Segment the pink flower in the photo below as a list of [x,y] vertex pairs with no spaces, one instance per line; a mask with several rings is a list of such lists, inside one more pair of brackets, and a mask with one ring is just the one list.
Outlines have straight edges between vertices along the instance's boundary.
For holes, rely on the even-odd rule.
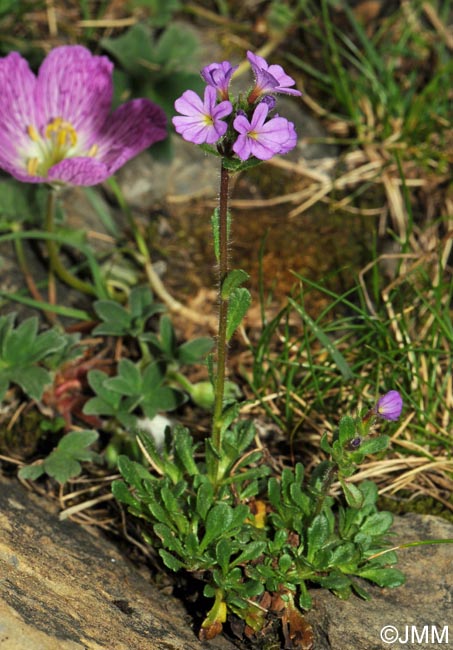
[[36,77],[19,53],[13,52],[0,60],[0,167],[19,180],[25,182],[69,183],[75,185],[92,185],[102,182],[114,173],[131,158],[154,143],[166,137],[166,119],[163,110],[147,99],[138,99],[127,102],[111,113],[113,63],[105,56],[94,56],[83,46],[62,46],[52,50],[45,59]]
[[294,79],[287,75],[280,65],[269,65],[265,59],[248,51],[247,56],[255,76],[255,86],[252,90],[248,98],[249,103],[254,103],[259,96],[266,94],[279,93],[300,96],[300,91],[290,87],[295,85]]
[[253,156],[261,160],[267,160],[278,154],[284,154],[291,150],[297,144],[297,138],[293,123],[279,116],[274,117],[266,122],[269,110],[268,104],[261,102],[256,107],[250,121],[245,115],[238,115],[235,119],[233,125],[239,135],[232,148],[239,158],[244,161]]
[[186,140],[196,144],[213,144],[219,140],[225,133],[227,129],[227,124],[221,119],[231,113],[233,109],[232,104],[226,100],[216,104],[216,92],[215,88],[208,85],[205,89],[203,102],[200,98],[194,91],[190,90],[185,91],[180,98],[175,101],[175,109],[183,115],[174,117],[172,121],[177,132]]
[[232,75],[239,66],[232,66],[230,62],[224,61],[221,63],[213,63],[203,68],[201,75],[206,83],[216,89],[219,93],[221,99],[227,100],[229,97],[229,90],[228,90]]
[[398,391],[394,390],[391,390],[380,398],[377,403],[375,409],[375,414],[385,419],[393,421],[399,419],[402,410],[403,402],[402,398]]

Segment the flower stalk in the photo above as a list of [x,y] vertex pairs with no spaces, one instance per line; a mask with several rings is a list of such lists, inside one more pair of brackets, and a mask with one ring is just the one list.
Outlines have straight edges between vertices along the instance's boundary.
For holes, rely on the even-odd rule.
[[229,171],[225,168],[222,158],[220,183],[218,233],[219,250],[218,255],[218,284],[219,306],[218,329],[216,359],[216,373],[214,389],[214,403],[212,437],[212,445],[217,454],[221,455],[222,442],[221,438],[222,430],[222,417],[224,397],[227,354],[227,333],[228,311],[228,300],[222,294],[222,285],[228,274],[228,209],[229,187]]
[[[80,292],[90,295],[97,296],[96,292],[93,286],[79,279],[65,267],[59,255],[59,246],[53,239],[47,239],[46,243],[51,272],[55,274],[64,283]],[[49,188],[45,221],[45,229],[50,234],[54,233],[54,225],[57,196],[57,190],[54,188]]]

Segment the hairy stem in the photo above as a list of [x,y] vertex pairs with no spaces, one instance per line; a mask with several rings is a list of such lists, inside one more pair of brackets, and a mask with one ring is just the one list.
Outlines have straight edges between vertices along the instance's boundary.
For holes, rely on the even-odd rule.
[[[59,256],[59,246],[53,239],[47,239],[46,243],[49,259],[51,272],[58,276],[60,280],[69,286],[83,293],[96,296],[96,292],[93,286],[79,279],[66,268]],[[47,208],[45,223],[45,229],[51,235],[54,231],[54,223],[56,204],[56,190],[50,187],[48,195]]]
[[224,397],[227,354],[227,342],[226,338],[227,332],[228,300],[222,297],[222,285],[228,273],[228,216],[229,172],[222,163],[221,172],[219,205],[218,236],[218,284],[219,306],[218,331],[216,357],[216,373],[214,391],[214,409],[213,414],[212,445],[216,454],[220,456],[222,443],[221,437],[222,433],[222,417]]

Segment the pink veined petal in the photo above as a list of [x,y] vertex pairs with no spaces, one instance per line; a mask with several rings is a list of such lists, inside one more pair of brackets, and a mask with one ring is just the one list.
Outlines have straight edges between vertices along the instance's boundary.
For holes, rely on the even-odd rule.
[[25,170],[23,163],[19,165],[11,163],[9,159],[5,159],[0,153],[0,168],[21,182],[36,183],[46,182],[47,179],[40,176],[29,176]]
[[268,65],[266,61],[263,57],[262,57],[253,53],[254,52],[248,51],[247,52],[247,57],[251,64],[253,66],[261,68],[267,71]]
[[267,146],[267,142],[257,141],[252,141],[251,146],[252,154],[257,158],[261,160],[268,160],[274,156],[277,152],[273,146]]
[[111,172],[105,163],[90,157],[76,157],[64,159],[59,163],[50,168],[46,181],[59,182],[75,185],[86,186],[99,184],[111,176]]
[[153,144],[164,139],[167,135],[165,114],[162,109],[147,99],[136,99],[123,104],[108,117],[103,127],[97,135],[98,151],[94,157],[108,166],[109,176],[122,166],[125,162]]
[[240,159],[244,161],[248,159],[252,154],[251,152],[250,139],[246,134],[240,134],[237,139],[233,145],[233,151],[237,154]]
[[191,142],[195,144],[201,144],[206,142],[207,130],[207,126],[199,120],[197,121],[192,121],[182,125],[176,127],[176,131],[187,141]]
[[176,110],[180,113],[187,116],[192,116],[192,115],[204,112],[204,108],[203,103],[199,96],[195,92],[191,90],[187,90],[175,101],[174,105]]
[[59,116],[72,124],[81,140],[81,148],[90,147],[94,142],[95,134],[103,124],[110,110],[113,90],[112,75],[113,63],[106,56],[95,56],[83,46],[62,46],[51,50],[40,67],[36,89],[36,101],[41,117],[41,128]]
[[261,126],[259,132],[269,137],[273,136],[277,139],[286,138],[288,133],[288,125],[290,124],[286,118],[278,117],[274,117],[266,123]]
[[246,116],[242,115],[238,115],[234,120],[233,125],[234,129],[239,133],[243,135],[247,134],[251,129],[252,128],[250,123]]
[[17,53],[13,52],[0,60],[0,159],[7,160],[14,166],[15,162],[20,160],[20,150],[26,149],[29,143],[29,138],[27,134],[27,126],[35,122],[36,114],[34,103],[34,94],[36,83],[36,78],[30,69],[26,60]]
[[292,122],[288,122],[288,138],[281,146],[279,153],[281,154],[285,154],[292,150],[296,146],[297,142],[297,135],[296,131]]
[[267,117],[269,110],[268,104],[261,102],[256,107],[251,120],[251,130],[259,130],[263,125]]
[[221,102],[213,108],[212,113],[211,113],[214,120],[217,120],[231,114],[233,108],[231,102],[227,100]]
[[295,85],[295,80],[291,77],[285,73],[284,69],[279,64],[273,64],[268,67],[267,71],[278,81],[279,86],[283,87],[288,86]]

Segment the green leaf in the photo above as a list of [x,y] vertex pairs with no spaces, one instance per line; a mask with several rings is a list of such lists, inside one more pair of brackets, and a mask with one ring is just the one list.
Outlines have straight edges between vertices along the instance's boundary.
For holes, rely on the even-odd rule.
[[134,7],[146,7],[150,12],[150,21],[153,26],[158,27],[164,27],[170,20],[174,12],[180,9],[181,5],[180,0],[132,0]]
[[312,562],[317,551],[321,549],[326,542],[329,536],[329,526],[328,521],[324,513],[319,513],[313,520],[307,531],[307,558],[310,563]]
[[45,461],[45,470],[48,475],[56,479],[61,484],[66,483],[69,479],[79,475],[81,471],[81,465],[77,459],[56,452],[52,452]]
[[232,290],[229,300],[227,323],[227,331],[226,335],[227,341],[229,341],[240,324],[251,304],[251,294],[246,288],[237,288]]
[[142,286],[140,287],[134,287],[131,291],[129,297],[129,305],[131,316],[134,319],[140,318],[147,314],[150,307],[154,306],[153,295],[149,287]]
[[340,566],[349,563],[354,557],[357,554],[356,549],[354,544],[350,542],[346,542],[339,545],[331,552],[329,560],[329,566]]
[[154,362],[147,365],[143,373],[143,378],[142,382],[147,391],[151,393],[161,385],[164,379],[166,372],[166,365],[161,362]]
[[376,536],[382,535],[388,531],[392,525],[393,521],[393,516],[390,512],[384,511],[373,514],[366,518],[366,519],[360,527],[360,531],[365,534]]
[[138,490],[138,492],[143,492],[142,483],[144,481],[151,481],[158,480],[153,478],[151,474],[147,471],[145,467],[139,463],[130,460],[128,456],[124,455],[120,455],[118,459],[118,468],[126,483]]
[[159,553],[165,565],[168,568],[173,571],[176,572],[185,567],[185,564],[176,558],[164,549],[159,549]]
[[176,389],[168,387],[162,387],[157,389],[150,394],[147,394],[140,405],[146,417],[152,419],[160,411],[173,411],[186,401],[186,396],[181,392]]
[[156,63],[160,65],[163,72],[169,74],[187,66],[188,61],[194,62],[197,57],[198,41],[192,32],[188,30],[185,25],[176,23],[171,23],[163,32],[159,38],[153,53],[153,58]]
[[196,501],[196,511],[199,515],[202,520],[206,519],[207,513],[213,504],[214,497],[214,493],[212,485],[207,479],[198,487]]
[[[50,384],[52,380],[50,374],[44,368],[30,366],[29,367],[12,369],[8,372],[9,380],[19,385],[23,391],[33,399],[40,400],[42,396],[45,386]],[[0,370],[0,378],[2,374]]]
[[93,306],[96,313],[104,322],[104,323],[97,326],[93,331],[94,334],[119,335],[124,335],[128,333],[131,323],[130,315],[125,308],[115,301],[111,300],[99,300],[94,302]]
[[118,365],[118,372],[117,376],[107,379],[104,384],[105,388],[127,396],[140,395],[142,392],[142,377],[139,369],[133,362],[128,359],[122,359]]
[[160,340],[163,351],[165,351],[172,360],[175,356],[176,350],[176,337],[173,326],[171,320],[168,316],[165,315],[161,317],[159,326]]
[[381,435],[375,438],[365,439],[362,443],[360,447],[360,452],[365,455],[369,455],[377,453],[383,451],[388,447],[390,440],[389,436],[385,435]]
[[[87,378],[90,386],[97,395],[97,398],[93,398],[86,403],[83,412],[89,414],[97,414],[92,403],[96,402],[97,405],[105,404],[114,413],[119,406],[121,397],[118,393],[113,392],[107,388],[106,389],[105,383],[109,378],[107,374],[102,371],[96,369],[88,372]],[[105,413],[99,412],[100,415]]]
[[18,476],[22,479],[35,480],[45,473],[45,469],[43,463],[38,464],[30,465],[21,468],[18,472]]
[[[16,223],[28,223],[35,224],[40,223],[39,218],[44,212],[47,199],[47,188],[30,184],[25,184],[14,179],[10,178],[2,179],[0,187],[1,191],[0,216],[7,221]],[[13,5],[17,4],[17,0],[3,0],[4,3]]]
[[163,523],[159,523],[154,525],[153,529],[155,534],[161,539],[163,545],[170,551],[176,552],[179,556],[184,556],[184,550],[182,545],[180,541],[170,527]]
[[343,446],[350,440],[356,436],[356,431],[357,429],[355,421],[351,416],[345,416],[341,418],[339,425],[339,443]]
[[212,507],[208,513],[205,524],[206,529],[205,534],[200,544],[200,550],[204,551],[210,543],[212,541],[218,537],[220,538],[227,531],[233,520],[233,509],[227,503],[218,503]]
[[331,573],[330,575],[317,577],[316,580],[322,587],[336,591],[348,590],[351,584],[351,581],[349,577],[338,573]]
[[211,217],[211,221],[213,237],[214,249],[215,257],[218,264],[220,258],[219,235],[219,209],[216,207]]
[[226,576],[230,567],[230,558],[232,554],[234,549],[234,545],[230,539],[223,538],[218,541],[215,551],[216,555],[216,559],[219,565],[223,575]]
[[301,609],[310,610],[312,607],[313,603],[311,595],[310,595],[304,582],[302,582],[299,587],[300,591],[299,600],[299,605]]
[[154,56],[154,44],[152,38],[150,29],[142,22],[138,22],[127,30],[123,35],[115,38],[105,38],[101,39],[101,46],[108,52],[113,55],[124,69],[133,76],[144,77],[150,71],[146,66],[146,62],[151,63],[155,63]]
[[195,454],[195,447],[194,442],[187,428],[177,425],[174,429],[174,443],[175,455],[180,462],[187,473],[191,476],[198,474],[199,470],[194,458]]
[[248,273],[240,269],[236,269],[229,272],[227,276],[222,283],[222,287],[221,296],[223,300],[229,299],[233,290],[239,287],[250,277]]
[[131,493],[127,487],[124,481],[118,479],[113,481],[111,486],[112,492],[116,500],[127,505],[132,507],[138,511],[140,511],[140,503]]
[[364,497],[362,493],[359,488],[355,485],[351,483],[346,483],[344,480],[340,479],[340,481],[346,500],[348,504],[351,508],[358,509],[363,506]]
[[404,574],[400,570],[389,568],[369,568],[356,573],[361,577],[371,581],[377,584],[381,587],[394,588],[404,584],[405,580]]
[[66,341],[66,337],[55,330],[49,330],[38,335],[38,319],[34,317],[27,319],[15,328],[12,327],[15,315],[13,314],[11,319],[5,319],[0,338],[1,353],[0,360],[0,367],[7,365],[14,367],[23,366],[29,367],[32,364],[41,360],[65,345]]
[[[94,459],[96,455],[92,450],[86,448],[98,438],[98,433],[94,431],[77,431],[66,434],[60,441],[58,445],[51,453],[48,457],[43,460],[41,467],[43,471],[62,484],[81,473],[81,466],[79,461],[90,461]],[[36,470],[32,470],[30,474],[36,474]]]
[[177,354],[178,361],[182,364],[188,364],[200,363],[213,348],[214,342],[211,337],[199,337],[199,338],[186,342],[178,347]]
[[237,566],[241,564],[245,564],[252,560],[258,559],[264,551],[267,545],[267,543],[263,541],[258,541],[254,542],[250,542],[243,550],[240,554],[234,561],[231,566]]
[[81,460],[90,460],[92,456],[92,452],[87,449],[86,448],[97,440],[99,436],[98,432],[93,430],[86,430],[82,431],[74,431],[66,434],[60,441],[57,448],[58,450]]

